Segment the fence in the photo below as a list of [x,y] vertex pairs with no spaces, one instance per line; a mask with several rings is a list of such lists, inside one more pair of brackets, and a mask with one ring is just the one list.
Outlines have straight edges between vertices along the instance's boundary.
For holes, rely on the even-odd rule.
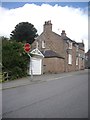
[[8,72],[3,72],[2,76],[2,80],[7,81],[11,79],[11,72],[10,71]]

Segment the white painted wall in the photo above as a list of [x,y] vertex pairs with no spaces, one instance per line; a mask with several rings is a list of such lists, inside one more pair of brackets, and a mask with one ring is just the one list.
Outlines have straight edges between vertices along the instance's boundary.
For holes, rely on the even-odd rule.
[[41,75],[42,71],[41,73],[42,69],[42,59],[40,58],[32,58],[30,64],[29,75],[31,75],[31,68],[32,66],[33,75]]

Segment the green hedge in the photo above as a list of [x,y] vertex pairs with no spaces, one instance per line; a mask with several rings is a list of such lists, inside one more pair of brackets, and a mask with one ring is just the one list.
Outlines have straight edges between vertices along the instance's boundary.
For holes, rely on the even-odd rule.
[[3,67],[2,72],[9,72],[10,70],[11,74],[11,79],[14,79],[22,77],[27,75],[27,66],[29,62],[29,55],[28,57],[27,52],[26,54],[23,47],[25,46],[21,43],[15,42],[16,41],[7,40],[3,40],[2,43],[2,63]]

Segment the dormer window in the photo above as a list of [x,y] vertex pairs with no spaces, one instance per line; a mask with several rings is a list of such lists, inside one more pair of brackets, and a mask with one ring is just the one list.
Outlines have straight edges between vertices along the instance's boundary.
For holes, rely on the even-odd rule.
[[72,49],[72,42],[69,42],[69,49]]
[[42,41],[42,48],[45,48],[45,41]]

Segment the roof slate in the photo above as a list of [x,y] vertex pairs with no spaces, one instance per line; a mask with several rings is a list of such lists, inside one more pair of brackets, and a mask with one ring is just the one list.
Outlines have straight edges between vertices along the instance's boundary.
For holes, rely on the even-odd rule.
[[45,58],[50,58],[55,57],[64,59],[65,58],[61,56],[55,52],[51,50],[44,50],[46,51],[41,51]]

